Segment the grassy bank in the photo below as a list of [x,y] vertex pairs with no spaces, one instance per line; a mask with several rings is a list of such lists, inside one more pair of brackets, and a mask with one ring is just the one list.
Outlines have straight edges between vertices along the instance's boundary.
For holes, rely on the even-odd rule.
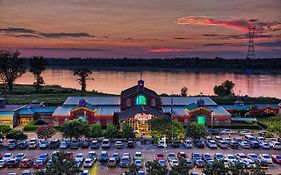
[[[76,89],[70,88],[65,88],[57,85],[53,86],[44,86],[40,92],[36,92],[34,87],[31,85],[14,85],[13,90],[12,92],[8,92],[7,95],[8,104],[27,104],[32,102],[33,100],[37,100],[45,102],[46,105],[60,105],[65,101],[67,97],[72,96],[80,96],[80,91]],[[281,102],[281,100],[276,98],[262,97],[243,97],[245,104],[276,104]],[[236,101],[237,97],[233,96],[222,97],[214,96],[210,96],[217,104],[222,105],[232,105]],[[93,92],[88,91],[85,95],[86,96],[99,96],[114,95],[100,92],[92,91]],[[0,90],[2,93],[1,97],[4,97],[3,92],[3,85],[0,85]],[[162,94],[164,96],[168,94]]]
[[[60,105],[65,101],[67,97],[72,96],[80,96],[80,91],[76,89],[69,88],[65,88],[57,85],[55,86],[44,86],[40,92],[36,92],[34,87],[31,85],[14,85],[13,90],[12,92],[8,92],[7,95],[8,104],[26,104],[30,103],[34,100],[44,101],[46,105]],[[107,94],[98,92],[88,92],[84,95],[89,96],[100,96],[109,95],[111,94]],[[0,85],[0,89],[2,93],[3,91],[3,85]],[[1,96],[4,97],[4,95]]]

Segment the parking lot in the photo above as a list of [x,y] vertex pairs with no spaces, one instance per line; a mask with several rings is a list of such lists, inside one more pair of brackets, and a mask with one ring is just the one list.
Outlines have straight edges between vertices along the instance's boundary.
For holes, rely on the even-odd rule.
[[[281,150],[267,149],[265,150],[260,148],[258,149],[244,149],[240,147],[237,149],[230,149],[232,148],[223,149],[219,148],[215,149],[210,149],[209,147],[201,148],[194,147],[190,149],[185,148],[182,143],[179,148],[173,148],[169,145],[166,149],[158,148],[158,145],[153,145],[149,143],[143,145],[138,141],[137,141],[134,148],[126,148],[125,143],[122,149],[116,149],[113,142],[110,149],[102,149],[103,148],[95,149],[88,148],[84,149],[81,148],[77,149],[72,149],[68,148],[63,150],[72,152],[74,156],[79,153],[81,153],[86,157],[90,151],[96,151],[99,158],[100,153],[104,150],[108,152],[110,158],[115,151],[121,155],[124,153],[129,153],[133,156],[138,151],[142,152],[143,156],[143,165],[148,161],[154,160],[157,154],[164,154],[165,156],[169,153],[173,153],[177,154],[179,152],[185,152],[190,159],[192,153],[208,153],[214,155],[215,153],[230,154],[245,153],[243,154],[254,153],[258,155],[265,153],[271,155],[277,154],[281,154]],[[126,168],[122,168],[118,166],[110,168],[105,164],[101,164],[98,160],[90,170],[91,174],[100,175],[119,175],[127,170]],[[9,150],[6,148],[1,148],[0,153],[3,155],[8,152],[12,152],[15,156],[18,153],[26,153],[26,157],[31,159],[36,158],[43,153],[48,153],[50,158],[53,152],[60,149],[29,149],[21,150],[17,149],[13,150]],[[269,174],[279,174],[281,171],[281,165],[274,163],[265,171]],[[20,174],[25,170],[21,168],[1,168],[0,173],[1,175],[7,174],[13,172]],[[191,170],[201,174],[202,168],[194,168]],[[145,165],[141,169],[145,171]],[[234,137],[240,137],[236,135],[232,135]],[[28,168],[34,171],[36,170],[32,168]],[[167,162],[168,168],[170,168],[170,166]]]

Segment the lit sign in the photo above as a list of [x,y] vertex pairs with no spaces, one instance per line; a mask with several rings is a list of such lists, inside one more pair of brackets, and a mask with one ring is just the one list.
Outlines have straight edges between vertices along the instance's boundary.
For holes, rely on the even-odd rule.
[[137,114],[134,116],[134,120],[135,119],[139,121],[146,121],[151,119],[152,117],[152,115],[148,114],[143,114],[145,113],[141,114]]

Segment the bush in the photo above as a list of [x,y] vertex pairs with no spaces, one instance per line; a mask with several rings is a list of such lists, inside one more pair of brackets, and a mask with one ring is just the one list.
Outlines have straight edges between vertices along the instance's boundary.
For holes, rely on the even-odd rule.
[[8,132],[6,136],[8,140],[9,139],[13,139],[17,140],[26,139],[27,137],[28,136],[24,134],[23,131],[19,130],[12,129],[9,133]]
[[35,120],[33,124],[36,125],[47,125],[48,123],[46,121],[42,120],[38,119],[40,120]]
[[0,132],[3,133],[7,133],[11,130],[10,126],[2,124],[0,126]]

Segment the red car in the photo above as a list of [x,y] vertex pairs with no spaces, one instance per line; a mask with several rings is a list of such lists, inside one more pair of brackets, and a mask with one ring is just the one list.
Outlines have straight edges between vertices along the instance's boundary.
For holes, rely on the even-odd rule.
[[155,159],[157,161],[161,160],[165,160],[165,158],[163,154],[157,154],[157,155]]
[[276,164],[281,164],[281,155],[272,155],[271,157],[273,162],[278,163]]
[[37,160],[33,163],[33,167],[36,169],[38,169],[42,168],[43,164],[44,164],[43,160]]
[[30,159],[24,159],[20,161],[19,166],[21,168],[28,168],[32,167],[33,163],[34,162]]
[[66,157],[69,161],[69,159],[73,159],[73,153],[72,152],[68,152],[66,153]]
[[187,158],[187,157],[185,153],[186,152],[178,152],[177,157],[179,159],[183,159]]

